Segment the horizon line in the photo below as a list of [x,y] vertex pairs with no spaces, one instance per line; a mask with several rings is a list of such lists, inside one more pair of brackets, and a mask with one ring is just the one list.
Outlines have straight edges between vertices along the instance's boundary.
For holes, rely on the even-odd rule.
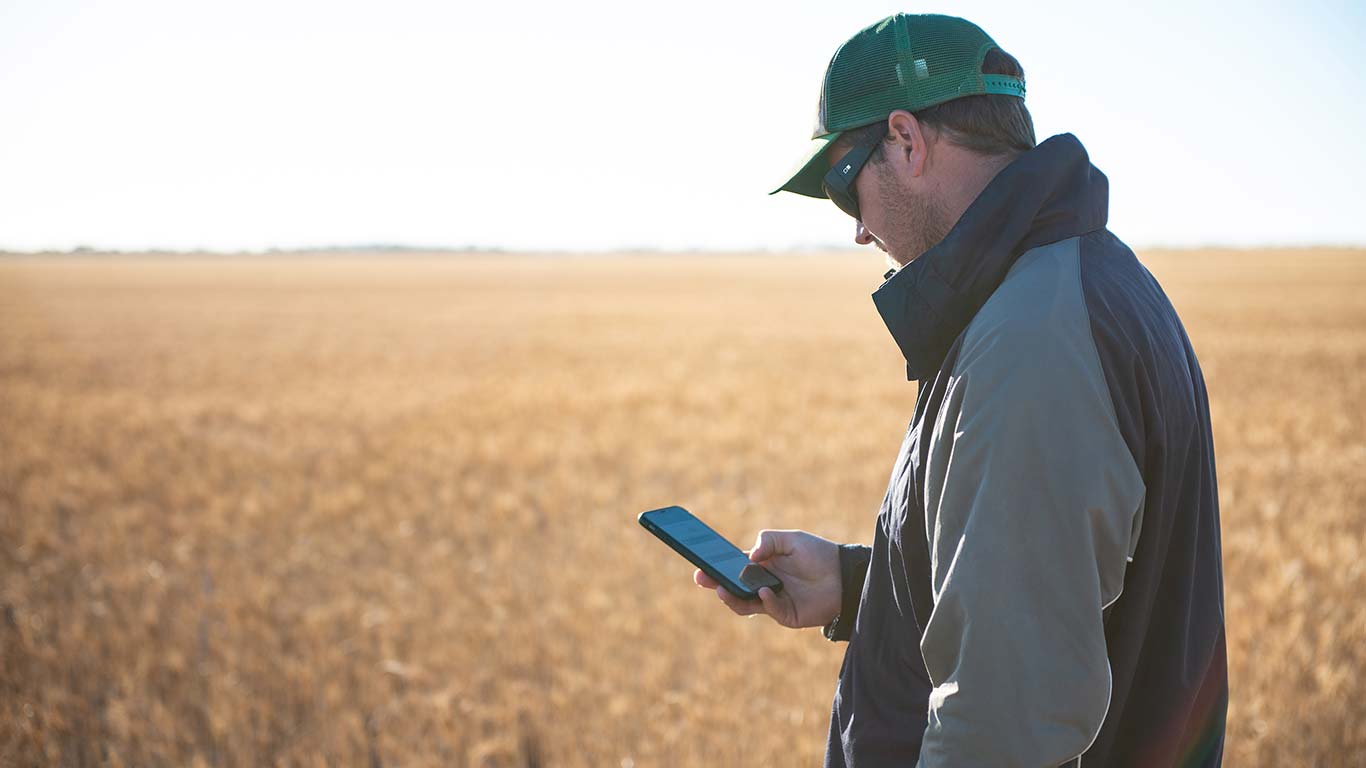
[[[498,246],[428,246],[393,243],[356,243],[358,244],[232,249],[206,248],[199,247],[186,249],[166,248],[123,249],[81,245],[66,249],[13,249],[0,247],[0,256],[135,256],[139,255],[186,256],[277,256],[316,254],[481,255],[549,255],[712,254],[768,254],[777,255],[837,252],[865,253],[869,248],[821,243],[799,244],[782,247],[686,247],[630,246],[606,248],[513,248]],[[1156,243],[1130,246],[1134,251],[1196,251],[1213,250],[1236,251],[1286,250],[1351,250],[1366,249],[1366,243],[1338,243],[1274,242],[1250,245],[1211,242],[1197,245]]]

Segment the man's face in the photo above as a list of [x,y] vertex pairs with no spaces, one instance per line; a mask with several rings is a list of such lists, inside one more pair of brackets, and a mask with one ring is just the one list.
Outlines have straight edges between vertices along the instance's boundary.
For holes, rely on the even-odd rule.
[[[855,178],[853,186],[862,219],[856,222],[855,242],[862,245],[874,244],[884,251],[889,266],[899,268],[919,257],[943,239],[955,223],[941,194],[926,174],[914,175],[909,170],[912,164],[909,149],[900,144],[884,142]],[[833,166],[848,150],[849,144],[837,141],[827,153],[827,161]]]

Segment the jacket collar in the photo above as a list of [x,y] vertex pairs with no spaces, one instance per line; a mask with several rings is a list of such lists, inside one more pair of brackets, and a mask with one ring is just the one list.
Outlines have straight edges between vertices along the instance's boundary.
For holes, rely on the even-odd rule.
[[1090,162],[1086,150],[1072,133],[1057,134],[1018,156],[989,182],[943,239],[914,261],[884,276],[886,281],[872,294],[872,300],[906,359],[908,380],[927,379],[937,371],[950,347],[998,286],[1019,255],[1032,248],[1105,228],[1108,208],[1108,179]]

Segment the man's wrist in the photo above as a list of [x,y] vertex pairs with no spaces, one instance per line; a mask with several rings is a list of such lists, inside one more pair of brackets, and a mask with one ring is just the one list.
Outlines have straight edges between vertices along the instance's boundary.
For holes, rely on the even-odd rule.
[[834,619],[823,628],[824,637],[832,641],[848,641],[852,634],[861,598],[868,565],[871,555],[871,548],[857,544],[841,544],[839,550],[839,567],[841,599],[839,612]]

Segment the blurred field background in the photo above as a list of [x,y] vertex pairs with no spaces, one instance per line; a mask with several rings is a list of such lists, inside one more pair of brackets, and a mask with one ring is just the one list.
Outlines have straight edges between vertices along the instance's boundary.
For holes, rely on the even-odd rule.
[[[679,503],[746,548],[761,527],[804,528],[837,541],[867,541],[916,393],[870,298],[884,268],[875,254],[394,255],[0,258],[0,765],[122,765],[819,766],[843,644],[733,615],[691,580],[692,568],[636,525],[638,511]],[[1211,395],[1220,482],[1231,690],[1226,766],[1366,765],[1366,552],[1366,251],[1294,250],[1141,252],[1172,298],[1200,356]]]

